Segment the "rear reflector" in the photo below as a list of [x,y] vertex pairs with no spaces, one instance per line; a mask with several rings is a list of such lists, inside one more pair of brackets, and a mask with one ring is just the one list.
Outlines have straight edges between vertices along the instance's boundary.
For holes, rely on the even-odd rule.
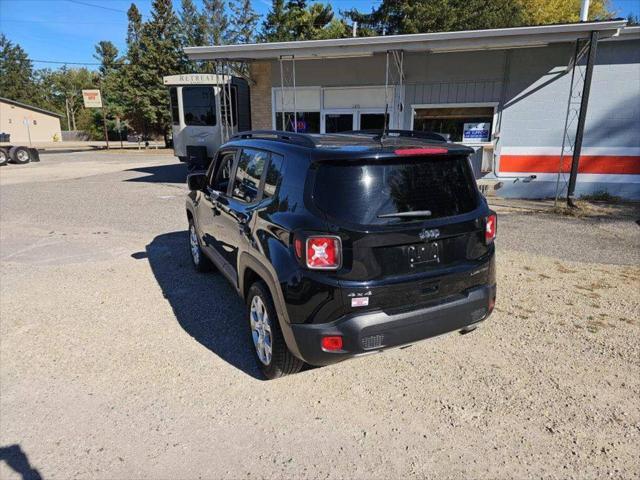
[[294,242],[294,247],[297,258],[302,259],[303,251],[303,243],[301,239],[297,238],[296,238]]
[[341,336],[325,336],[327,337],[322,337],[321,342],[321,346],[323,350],[328,351],[337,351],[342,349],[343,345],[343,340]]
[[497,217],[494,213],[486,217],[485,226],[485,244],[489,244],[495,240],[497,229]]
[[398,149],[393,152],[397,155],[403,156],[420,155],[436,155],[445,154],[449,152],[446,148],[413,148],[411,149]]
[[341,242],[339,237],[320,236],[308,237],[306,243],[306,266],[311,269],[321,269],[334,270],[340,268],[341,258]]

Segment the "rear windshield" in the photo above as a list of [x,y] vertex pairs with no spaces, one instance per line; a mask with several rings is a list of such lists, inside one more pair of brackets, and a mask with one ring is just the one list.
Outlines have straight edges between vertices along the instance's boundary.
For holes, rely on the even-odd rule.
[[[452,216],[470,212],[477,207],[477,196],[467,157],[434,157],[428,158],[396,159],[384,162],[376,161],[368,163],[324,163],[319,167],[314,184],[314,200],[317,206],[332,219],[362,225],[398,223]],[[389,215],[409,211],[429,211],[431,215],[418,217],[396,217]]]

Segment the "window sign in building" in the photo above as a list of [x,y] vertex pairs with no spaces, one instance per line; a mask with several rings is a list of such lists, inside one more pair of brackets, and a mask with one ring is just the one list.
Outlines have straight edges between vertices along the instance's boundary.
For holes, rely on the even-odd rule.
[[477,123],[464,123],[463,130],[463,142],[476,143],[488,142],[490,139],[490,123],[482,122]]

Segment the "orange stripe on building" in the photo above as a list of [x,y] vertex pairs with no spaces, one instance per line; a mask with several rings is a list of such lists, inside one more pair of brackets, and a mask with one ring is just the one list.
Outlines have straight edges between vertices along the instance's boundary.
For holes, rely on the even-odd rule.
[[[592,174],[640,174],[640,156],[591,155],[582,155],[580,159],[578,172]],[[514,155],[504,154],[500,156],[500,172],[557,173],[559,168],[560,156],[546,155]],[[563,159],[562,171],[566,173],[570,172],[572,158],[566,155]]]

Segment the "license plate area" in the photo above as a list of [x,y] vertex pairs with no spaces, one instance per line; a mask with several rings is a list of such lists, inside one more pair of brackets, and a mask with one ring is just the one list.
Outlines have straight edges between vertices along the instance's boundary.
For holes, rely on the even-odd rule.
[[436,265],[440,263],[440,242],[435,241],[431,242],[418,244],[408,246],[407,253],[410,269],[414,269],[419,266],[432,265]]

